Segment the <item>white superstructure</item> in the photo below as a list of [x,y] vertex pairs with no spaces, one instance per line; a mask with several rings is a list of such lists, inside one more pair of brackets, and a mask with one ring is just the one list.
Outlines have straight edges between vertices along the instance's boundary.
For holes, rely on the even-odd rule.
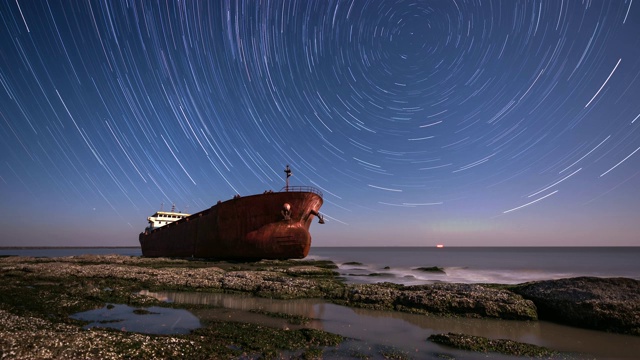
[[149,225],[146,230],[152,230],[166,225],[186,217],[190,216],[190,214],[180,213],[182,212],[166,211],[158,211],[151,216],[147,218]]

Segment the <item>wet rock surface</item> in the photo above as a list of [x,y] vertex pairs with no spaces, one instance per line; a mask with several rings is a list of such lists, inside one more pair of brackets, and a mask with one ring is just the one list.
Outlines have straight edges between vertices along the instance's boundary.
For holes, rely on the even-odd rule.
[[415,270],[425,272],[439,273],[443,273],[444,274],[445,272],[443,268],[435,266],[431,266],[433,267],[420,267],[413,269]]
[[492,353],[497,353],[515,356],[525,356],[531,358],[547,358],[556,356],[560,353],[547,348],[525,343],[504,339],[491,339],[484,337],[461,334],[453,333],[437,334],[432,335],[427,339],[438,344],[450,346],[455,348],[477,352]]
[[252,263],[233,263],[141,258],[118,256],[84,255],[53,260],[45,259],[5,260],[5,268],[24,272],[58,277],[115,278],[140,282],[151,288],[162,288],[210,291],[233,291],[249,293],[257,296],[283,299],[306,298],[322,298],[345,305],[383,310],[397,310],[417,313],[525,320],[534,320],[538,317],[533,303],[510,291],[469,284],[456,284],[446,283],[416,286],[405,286],[388,283],[376,284],[345,284],[338,280],[334,271],[335,265],[330,262],[300,261],[263,261]]
[[341,298],[334,299],[347,305],[382,310],[395,310],[423,314],[451,315],[476,318],[496,318],[512,320],[537,320],[536,308],[533,303],[512,292],[501,289],[496,289],[473,284],[440,283],[436,284],[413,286],[404,286],[386,283],[381,284],[359,284],[346,286],[346,294]]
[[407,309],[411,311],[461,315],[471,317],[480,317],[497,318],[509,320],[537,320],[536,308],[532,302],[524,299],[518,295],[506,290],[487,287],[475,284],[438,283],[438,284],[405,287],[396,301],[398,309]]
[[640,335],[640,281],[626,278],[611,278],[580,277],[566,279],[543,281],[522,284],[512,288],[513,291],[534,302],[537,308],[540,319],[576,326],[625,334]]
[[442,283],[414,286],[406,286],[388,283],[368,284],[347,284],[341,281],[332,262],[298,260],[282,261],[235,262],[144,258],[113,255],[85,255],[59,258],[0,257],[0,358],[137,358],[204,357],[214,353],[218,358],[257,357],[273,357],[284,351],[312,357],[322,355],[322,346],[335,346],[343,340],[340,336],[310,329],[282,330],[251,324],[220,321],[208,324],[186,335],[166,336],[142,334],[102,329],[82,330],[83,322],[70,318],[71,314],[103,307],[109,304],[126,304],[140,308],[152,306],[173,306],[140,293],[141,288],[156,291],[242,292],[262,297],[285,299],[317,298],[354,307],[465,317],[534,320],[540,315],[550,320],[600,329],[637,334],[639,286],[636,280],[583,278],[524,284],[512,287],[491,285]]
[[[19,359],[161,359],[206,358],[226,359],[249,358],[276,358],[279,354],[288,353],[305,358],[318,358],[324,348],[338,345],[345,339],[341,336],[314,329],[288,329],[272,328],[258,324],[211,320],[187,334],[170,335],[144,334],[123,329],[83,328],[88,322],[72,318],[73,314],[99,308],[114,309],[113,304],[126,304],[140,310],[136,316],[146,317],[151,306],[171,307],[172,305],[139,293],[141,288],[149,288],[200,291],[220,291],[223,277],[242,278],[240,268],[252,268],[268,278],[291,267],[291,264],[254,263],[247,265],[219,262],[216,267],[207,262],[160,259],[148,259],[119,256],[82,256],[51,259],[8,257],[0,258],[0,358]],[[293,279],[303,273],[311,278],[325,272],[321,267],[317,270],[293,268]]]

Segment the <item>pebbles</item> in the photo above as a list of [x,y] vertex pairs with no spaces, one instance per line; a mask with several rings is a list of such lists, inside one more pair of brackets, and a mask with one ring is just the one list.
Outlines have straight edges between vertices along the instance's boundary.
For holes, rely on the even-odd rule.
[[0,357],[15,359],[67,359],[90,358],[110,359],[133,358],[155,358],[178,357],[197,351],[194,343],[188,340],[169,337],[154,337],[141,334],[110,331],[83,330],[79,327],[65,324],[54,323],[35,317],[16,316],[4,310],[0,310]]

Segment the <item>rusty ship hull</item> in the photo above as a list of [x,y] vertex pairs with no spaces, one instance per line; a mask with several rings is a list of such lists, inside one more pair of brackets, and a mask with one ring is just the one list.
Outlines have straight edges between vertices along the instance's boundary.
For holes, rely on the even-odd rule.
[[293,259],[307,257],[311,244],[310,225],[314,217],[320,217],[319,210],[323,202],[321,193],[314,188],[306,187],[297,187],[278,192],[266,192],[262,194],[234,198],[217,204],[208,209],[161,227],[143,232],[139,236],[143,257],[183,257],[230,259]]

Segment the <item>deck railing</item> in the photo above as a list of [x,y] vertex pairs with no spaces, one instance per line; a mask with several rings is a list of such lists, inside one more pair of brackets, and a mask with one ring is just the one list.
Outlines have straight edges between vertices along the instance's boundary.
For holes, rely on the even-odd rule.
[[284,187],[279,191],[282,192],[309,192],[314,193],[320,196],[320,197],[324,197],[323,196],[322,192],[318,189],[314,187],[308,186],[287,186],[289,187]]

